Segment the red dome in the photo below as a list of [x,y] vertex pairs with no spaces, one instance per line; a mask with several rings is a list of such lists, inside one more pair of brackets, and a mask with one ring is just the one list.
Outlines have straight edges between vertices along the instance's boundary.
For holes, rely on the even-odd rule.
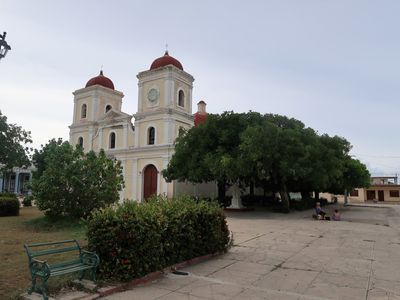
[[171,56],[170,57],[167,50],[163,56],[156,59],[155,59],[151,65],[150,70],[156,69],[162,67],[169,65],[173,65],[178,68],[182,70],[183,70],[183,66],[182,65],[178,60]]
[[114,90],[114,85],[112,81],[108,78],[103,75],[103,71],[101,70],[99,75],[90,79],[87,83],[85,87],[87,88],[88,87],[96,85],[100,85],[107,88]]

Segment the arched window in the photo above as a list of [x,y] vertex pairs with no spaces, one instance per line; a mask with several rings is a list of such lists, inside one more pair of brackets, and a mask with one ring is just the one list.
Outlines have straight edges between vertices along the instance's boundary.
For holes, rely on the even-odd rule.
[[83,104],[81,108],[81,119],[86,118],[87,114],[87,105],[85,104]]
[[185,98],[184,100],[185,96],[184,93],[181,89],[178,94],[178,105],[182,107],[184,107],[184,102]]
[[110,149],[114,149],[116,145],[116,134],[113,132],[111,132],[109,138],[109,147]]
[[148,130],[148,143],[149,145],[153,145],[155,142],[155,129],[154,127],[150,127]]
[[79,137],[78,140],[78,145],[83,148],[83,137]]
[[105,109],[105,113],[106,113],[113,108],[112,107],[111,105],[107,105]]

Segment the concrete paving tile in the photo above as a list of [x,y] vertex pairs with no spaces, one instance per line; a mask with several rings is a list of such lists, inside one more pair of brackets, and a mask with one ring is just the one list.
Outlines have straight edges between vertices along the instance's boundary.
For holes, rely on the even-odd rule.
[[57,295],[58,296],[54,298],[57,300],[73,300],[83,298],[90,295],[91,294],[81,291],[74,291],[66,293],[63,294]]
[[166,289],[172,291],[174,291],[193,282],[197,280],[197,279],[189,275],[189,276],[176,275],[171,273],[169,273],[162,278],[156,281],[155,283],[159,288]]
[[370,260],[361,259],[347,258],[335,257],[330,260],[327,264],[324,270],[329,273],[344,274],[353,276],[368,277],[370,272],[371,264]]
[[296,252],[300,251],[304,249],[306,245],[301,243],[287,242],[279,242],[268,247],[269,250],[281,251]]
[[298,293],[303,293],[318,274],[318,272],[312,271],[308,271],[289,269],[283,269],[279,268],[264,276],[252,284],[255,286],[270,289],[286,291]]
[[400,283],[399,281],[395,281],[381,280],[376,278],[372,278],[370,284],[370,290],[375,291],[382,291],[391,294],[400,295]]
[[317,271],[321,271],[325,268],[327,263],[327,259],[325,257],[319,256],[316,255],[314,259],[314,257],[304,256],[302,254],[298,254],[285,261],[281,266],[283,268],[295,269],[308,270]]
[[183,294],[190,295],[207,298],[207,299],[224,300],[230,299],[243,291],[243,288],[237,285],[227,284],[221,283],[216,281],[200,279],[176,291]]
[[368,250],[372,250],[374,245],[374,240],[369,238],[369,237],[365,239],[354,239],[354,237],[352,237],[348,239],[342,244],[343,247],[348,248],[354,248]]
[[274,270],[274,266],[269,265],[265,265],[257,263],[247,262],[236,262],[236,263],[229,266],[225,269],[232,271],[238,271],[243,272],[252,273],[260,275],[265,275],[269,273],[273,268]]
[[368,282],[368,278],[358,277],[353,276],[332,274],[324,273],[320,273],[310,285],[305,292],[306,295],[321,297],[332,299],[344,300],[351,299],[361,299],[365,298],[366,293],[366,289]]
[[262,235],[263,234],[257,233],[256,233],[238,232],[235,232],[233,236],[233,241],[234,245],[237,245],[246,242],[255,238]]
[[372,273],[373,278],[381,280],[392,281],[399,281],[400,283],[400,279],[399,264],[392,261],[383,262],[375,261],[373,262],[372,263]]
[[142,286],[126,291],[119,293],[114,294],[103,298],[101,299],[110,300],[130,300],[134,299],[147,300],[153,300],[160,297],[168,294],[172,292],[169,290],[159,288],[153,285],[145,285],[147,286]]
[[271,300],[295,300],[299,299],[299,295],[294,295],[283,292],[276,292],[264,290],[262,290],[246,289],[241,293],[232,298],[232,300],[262,300],[266,299]]
[[219,270],[220,268],[221,267],[209,266],[206,264],[200,264],[198,265],[194,265],[190,266],[180,269],[180,271],[183,271],[195,274],[196,275],[205,276],[213,273]]
[[[199,300],[210,299],[208,298],[200,297],[188,294],[184,294],[176,292],[172,292],[168,294],[160,297],[155,300]],[[138,300],[140,300],[139,298]]]
[[[366,299],[369,300],[389,300],[390,295],[386,292],[382,291],[370,291]],[[392,300],[394,300],[393,297]]]
[[222,269],[218,271],[207,276],[208,277],[220,280],[224,282],[233,283],[237,284],[248,285],[258,280],[262,275],[246,272],[234,270],[230,270],[226,268],[227,269]]

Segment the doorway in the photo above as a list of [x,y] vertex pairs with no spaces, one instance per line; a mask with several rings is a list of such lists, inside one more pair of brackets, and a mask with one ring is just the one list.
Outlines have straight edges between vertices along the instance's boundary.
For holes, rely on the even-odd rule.
[[378,193],[378,201],[384,201],[384,191],[383,190],[379,190]]
[[156,167],[153,165],[149,165],[145,167],[144,172],[144,199],[146,199],[157,193],[157,177],[158,173]]

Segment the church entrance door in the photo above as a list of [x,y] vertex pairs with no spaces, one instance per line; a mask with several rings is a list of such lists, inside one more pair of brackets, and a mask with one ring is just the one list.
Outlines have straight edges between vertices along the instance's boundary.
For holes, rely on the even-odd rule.
[[158,174],[157,170],[154,165],[149,165],[145,167],[144,172],[144,199],[146,199],[153,195],[157,193],[157,174]]

